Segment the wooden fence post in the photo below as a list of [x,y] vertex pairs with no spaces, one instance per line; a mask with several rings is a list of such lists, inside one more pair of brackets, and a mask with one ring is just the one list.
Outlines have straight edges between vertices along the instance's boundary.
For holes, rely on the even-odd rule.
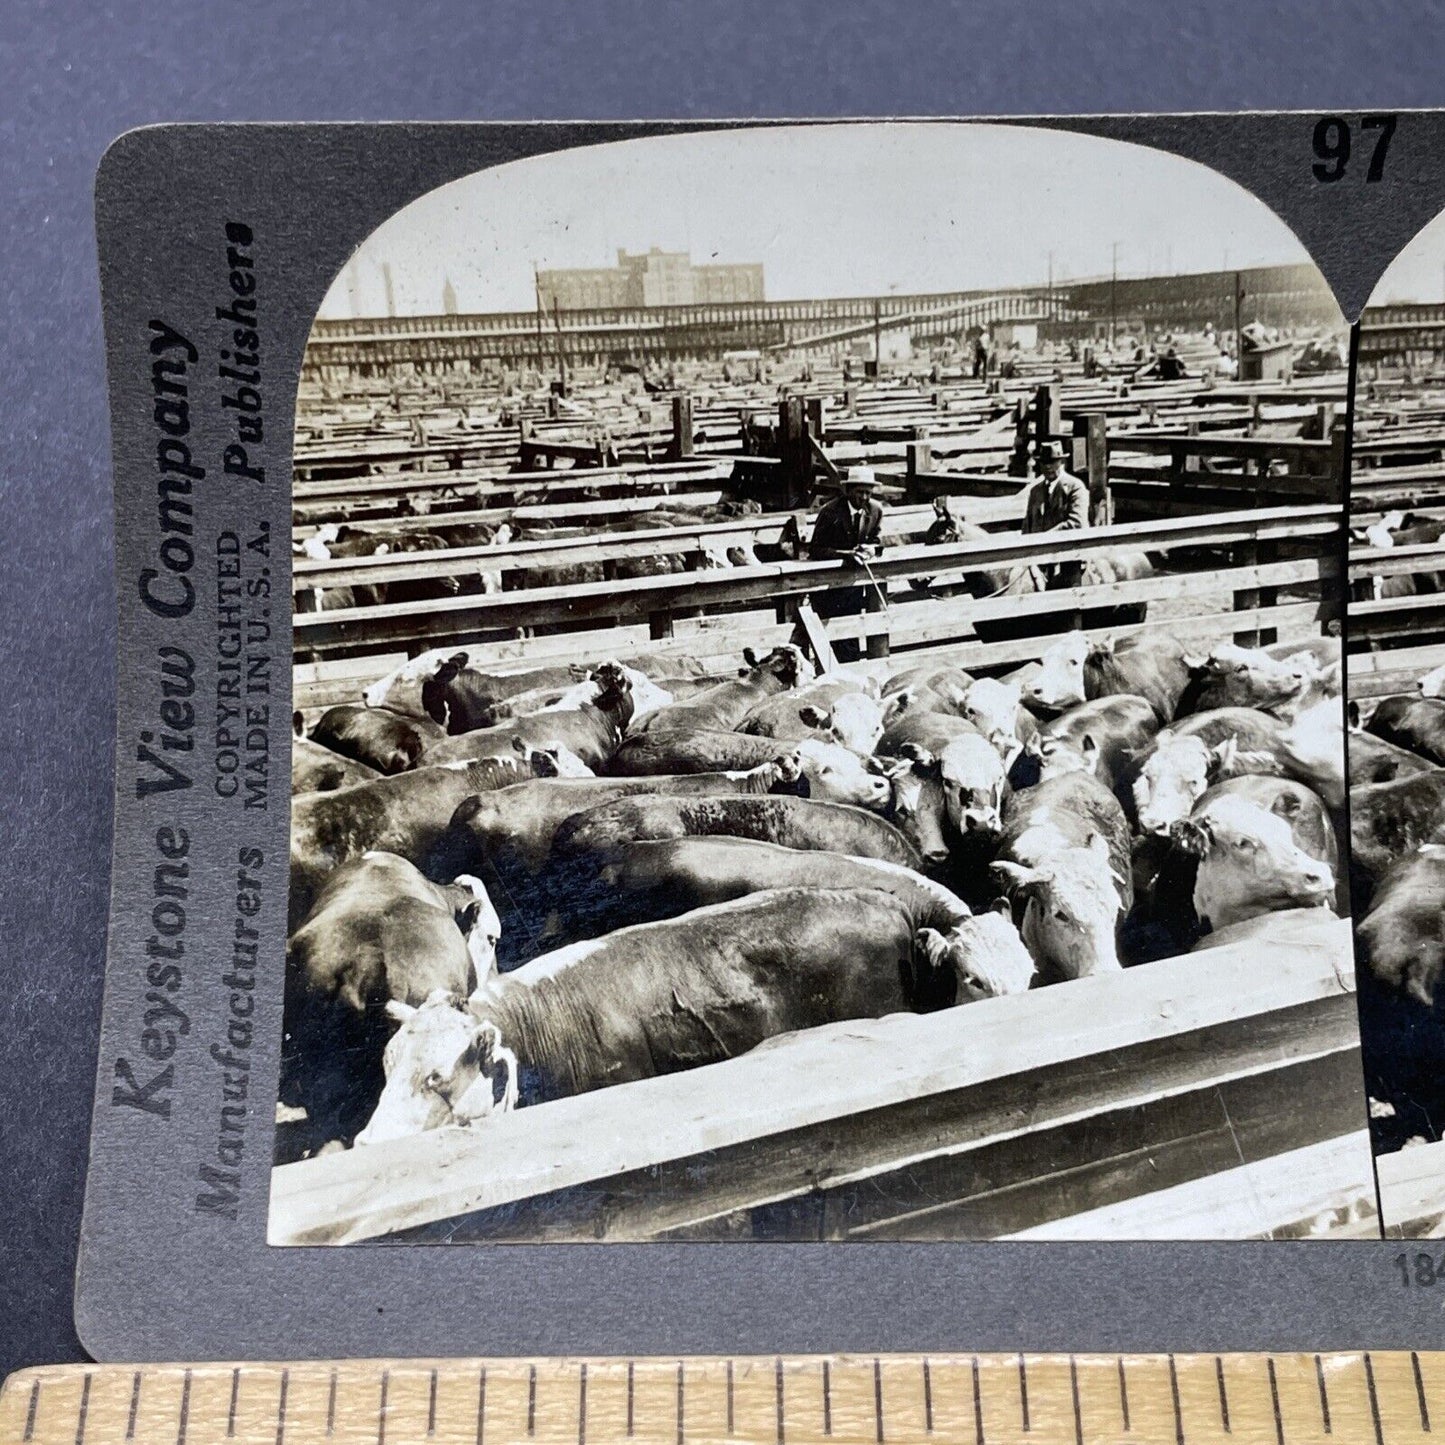
[[905,499],[912,504],[925,500],[920,479],[932,472],[931,444],[926,438],[906,443]]
[[678,393],[673,395],[671,403],[672,423],[672,441],[669,455],[671,460],[680,460],[694,455],[694,441],[692,399],[689,393]]
[[781,474],[781,504],[786,510],[805,505],[811,492],[812,456],[805,419],[803,398],[797,396],[786,396],[779,401],[778,447]]
[[1343,500],[1347,465],[1348,422],[1343,418],[1337,418],[1328,436],[1330,444],[1328,493],[1322,500],[1328,503],[1338,503]]
[[1021,398],[1015,405],[1015,431],[1013,451],[1008,466],[1008,475],[1015,477],[1027,477],[1031,475],[1030,454],[1030,415],[1026,404]]
[[811,436],[816,440],[820,447],[824,444],[826,433],[827,399],[821,396],[806,399],[806,427]]
[[1106,526],[1114,524],[1115,518],[1112,494],[1109,485],[1107,419],[1106,414],[1094,413],[1085,418],[1086,430],[1085,441],[1087,480],[1090,498],[1090,524],[1096,526]]

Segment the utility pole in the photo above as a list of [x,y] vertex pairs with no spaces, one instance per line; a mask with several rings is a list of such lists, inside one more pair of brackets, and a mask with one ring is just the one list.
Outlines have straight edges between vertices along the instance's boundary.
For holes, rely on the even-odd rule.
[[1048,311],[1051,319],[1056,319],[1056,308],[1054,304],[1054,282],[1053,278],[1054,260],[1054,252],[1051,248],[1047,254],[1047,270],[1048,280],[1047,285]]
[[874,361],[877,376],[881,379],[881,302],[880,298],[875,298],[873,309]]
[[562,328],[560,316],[560,296],[553,296],[554,305],[553,309],[556,332],[557,354],[561,391],[563,397],[567,396],[567,376],[566,361]]
[[1238,367],[1242,352],[1242,307],[1245,296],[1241,272],[1236,271],[1234,282],[1234,314],[1236,366]]
[[536,337],[537,353],[536,357],[537,373],[540,380],[544,372],[545,362],[543,307],[539,273],[534,263],[534,289],[536,324]]
[[1111,352],[1115,348],[1116,340],[1117,314],[1117,289],[1118,255],[1119,241],[1112,242],[1111,251],[1112,256],[1111,269],[1110,310],[1110,330],[1109,335]]

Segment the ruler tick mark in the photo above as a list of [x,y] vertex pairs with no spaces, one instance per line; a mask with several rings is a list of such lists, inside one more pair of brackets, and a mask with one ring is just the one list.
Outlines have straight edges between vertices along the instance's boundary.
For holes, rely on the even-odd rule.
[[626,1433],[630,1439],[634,1434],[634,1363],[629,1360],[627,1370],[627,1400]]
[[386,1434],[386,1417],[389,1387],[389,1370],[384,1370],[381,1379],[378,1413],[378,1431],[377,1435],[378,1445],[384,1445]]
[[1277,1445],[1285,1445],[1284,1430],[1277,1381],[1276,1371],[1273,1358],[1268,1358],[1267,1363],[1267,1371],[1269,1382]]
[[785,1439],[785,1393],[783,1363],[779,1356],[775,1362],[776,1435],[777,1445],[784,1445]]
[[923,1361],[923,1383],[926,1433],[932,1434],[934,1430],[933,1408],[930,1361],[926,1356]]
[[1422,1432],[1431,1434],[1431,1424],[1418,1353],[1411,1350],[1411,1360],[1413,1376],[1415,1385]]
[[38,1407],[40,1388],[40,1382],[37,1378],[32,1384],[29,1396],[26,1423],[23,1436],[23,1441],[28,1442],[33,1439]]
[[1380,1413],[1372,1360],[1370,1353],[1366,1352],[1363,1359],[1375,1441],[1377,1445],[1384,1445]]
[[186,1369],[184,1373],[178,1429],[176,1440],[176,1445],[185,1445],[189,1422],[189,1414],[192,1374],[191,1369]]
[[730,1436],[734,1433],[734,1369],[733,1362],[729,1358],[726,1368],[726,1401],[727,1431]]
[[1216,1354],[1215,1361],[1216,1377],[1222,1428],[1226,1434],[1232,1433],[1231,1428],[1228,1397],[1222,1358]]
[[435,1435],[438,1382],[438,1374],[435,1367],[430,1371],[428,1417],[427,1424],[427,1436],[431,1437]]
[[532,1438],[535,1434],[537,1373],[535,1363],[529,1367],[528,1403],[527,1410],[527,1435]]
[[[1076,1445],[1084,1445],[1081,1402],[1076,1358],[1071,1354],[1069,1358],[1071,1391]],[[1025,1430],[1029,1428],[1025,1415]],[[1019,1363],[1022,1370],[1022,1356]]]
[[981,1397],[979,1363],[976,1355],[972,1359],[972,1386],[975,1430],[977,1445],[985,1445],[985,1441]]
[[[825,1436],[831,1436],[832,1432],[831,1405],[831,1375],[829,1361],[825,1359],[823,1363],[822,1383],[823,1401],[823,1430]],[[729,1425],[729,1433],[733,1433],[730,1420]]]
[[679,1360],[676,1376],[676,1403],[677,1445],[684,1445],[684,1434],[685,1404],[684,1399],[685,1385],[684,1380],[685,1372],[683,1363]]
[[1117,1365],[1122,1423],[1125,1432],[1131,1432],[1130,1410],[1125,1366],[1123,1356],[1118,1356]]
[[1175,1428],[1176,1445],[1184,1445],[1185,1439],[1176,1362],[1174,1356],[1171,1352],[1168,1357],[1168,1369],[1170,1382]]
[[476,1429],[476,1445],[483,1445],[485,1425],[487,1375],[486,1366],[481,1366],[479,1374],[478,1400]]
[[125,1439],[130,1440],[134,1439],[141,1388],[141,1373],[137,1371],[133,1374],[132,1389]]
[[875,1438],[878,1445],[883,1445],[885,1436],[884,1429],[883,1395],[881,1369],[881,1362],[875,1357],[873,1363],[874,1403],[875,1407]]
[[228,1438],[234,1438],[236,1417],[240,1384],[240,1371],[238,1367],[232,1371],[232,1377],[226,1434]]
[[1030,1432],[1031,1428],[1026,1365],[1024,1356],[1021,1352],[1018,1356],[1018,1369],[1022,1428],[1025,1433]]
[[84,1445],[90,1396],[92,1384],[92,1373],[87,1371],[84,1377],[75,1441],[77,1445]]
[[281,1377],[277,1411],[277,1422],[276,1445],[283,1445],[285,1434],[289,1387],[289,1369],[283,1369]]
[[1320,1355],[1316,1354],[1314,1358],[1321,1412],[1321,1416],[1324,1433],[1332,1435],[1332,1422],[1325,1375]]
[[587,1364],[584,1360],[580,1366],[579,1382],[578,1427],[578,1445],[586,1445],[587,1387]]
[[334,1432],[336,1402],[338,1382],[338,1372],[334,1368],[330,1373],[327,1414],[326,1434],[329,1439]]

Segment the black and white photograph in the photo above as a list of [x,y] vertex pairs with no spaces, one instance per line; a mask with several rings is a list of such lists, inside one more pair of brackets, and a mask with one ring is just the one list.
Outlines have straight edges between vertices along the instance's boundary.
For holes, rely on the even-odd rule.
[[1425,227],[1383,275],[1360,321],[1352,472],[1348,682],[1352,888],[1364,1049],[1383,1226],[1392,1237],[1439,1237],[1445,1233],[1445,1006],[1440,975],[1445,962],[1445,609],[1445,289],[1445,219],[1444,215]]
[[[301,371],[292,458],[293,726],[285,1012],[268,1237],[272,1244],[533,1242],[1379,1238],[1370,1130],[1438,1138],[1365,1080],[1349,914],[1386,910],[1396,869],[1439,870],[1430,843],[1361,874],[1361,757],[1387,788],[1439,780],[1439,720],[1412,720],[1445,655],[1423,550],[1444,476],[1445,227],[1417,278],[1434,304],[1372,307],[1363,330],[1350,563],[1396,554],[1345,588],[1349,332],[1331,290],[1288,225],[1233,180],[1162,150],[1037,125],[881,122],[728,128],[578,147],[477,172],[419,197],[373,231],[339,272],[316,316]],[[1349,705],[1356,867],[1347,866],[1345,592],[1369,614],[1351,627]],[[1370,969],[1427,1009],[1439,967],[1394,969],[1377,950]]]

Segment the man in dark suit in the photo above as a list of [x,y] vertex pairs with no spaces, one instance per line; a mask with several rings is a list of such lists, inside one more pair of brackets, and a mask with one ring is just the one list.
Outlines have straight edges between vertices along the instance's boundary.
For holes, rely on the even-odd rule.
[[850,469],[844,481],[842,495],[827,503],[818,513],[809,547],[809,555],[811,560],[834,560],[846,558],[859,563],[882,552],[881,527],[883,508],[873,495],[879,484],[871,468],[859,466]]
[[[1083,529],[1089,526],[1089,495],[1086,483],[1063,469],[1063,452],[1058,443],[1048,440],[1039,444],[1036,459],[1041,476],[1027,492],[1023,534],[1035,534],[1048,531]],[[1077,587],[1082,582],[1083,562],[1062,562],[1040,567],[1048,589]]]
[[[818,512],[808,550],[809,560],[841,560],[860,568],[882,552],[881,531],[883,508],[873,495],[880,484],[870,467],[852,467],[844,478],[842,495],[829,502]],[[813,603],[821,617],[855,616],[869,609],[871,591],[880,605],[874,585],[867,587],[832,588],[813,595]],[[859,644],[851,638],[836,638],[833,646],[839,661],[854,661],[859,654]]]

